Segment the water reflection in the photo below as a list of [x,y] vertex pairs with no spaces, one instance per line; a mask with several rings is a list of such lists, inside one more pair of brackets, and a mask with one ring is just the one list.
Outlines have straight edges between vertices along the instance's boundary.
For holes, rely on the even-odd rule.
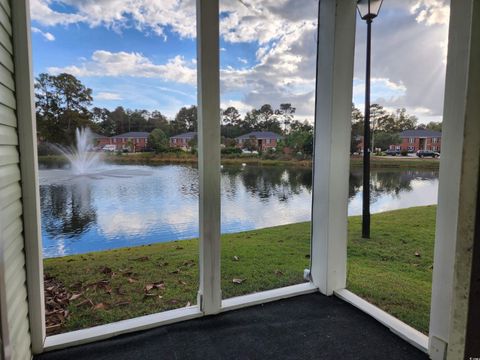
[[[40,188],[44,255],[48,257],[182,239],[198,236],[198,171],[195,167],[176,165],[154,167],[141,166],[121,166],[121,172],[143,175],[122,177],[108,176],[93,179],[84,177],[73,179],[63,170],[40,170]],[[222,197],[222,233],[234,232],[309,220],[311,212],[312,169],[272,167],[247,167],[225,167],[222,171],[221,185]],[[372,173],[372,212],[376,212],[405,207],[436,203],[438,180],[438,171],[375,169]],[[349,215],[361,214],[362,169],[353,169],[350,174]],[[113,168],[105,170],[114,174],[118,169]]]

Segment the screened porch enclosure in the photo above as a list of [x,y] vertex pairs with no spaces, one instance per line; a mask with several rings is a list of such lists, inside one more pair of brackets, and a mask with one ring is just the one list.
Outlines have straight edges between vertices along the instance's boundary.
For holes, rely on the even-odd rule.
[[[111,338],[119,335],[181,322],[194,324],[194,319],[288,298],[293,306],[302,306],[302,300],[312,296],[335,296],[333,301],[340,311],[351,311],[341,305],[347,302],[376,320],[411,345],[434,359],[458,359],[475,354],[478,349],[472,340],[478,329],[476,314],[471,309],[478,305],[478,299],[469,293],[478,270],[474,265],[478,257],[478,182],[480,151],[480,111],[478,99],[480,95],[480,5],[478,1],[452,0],[444,114],[444,124],[435,246],[430,324],[428,337],[369,303],[346,289],[347,271],[347,218],[350,136],[355,37],[356,1],[319,0],[316,67],[314,155],[313,166],[310,265],[306,272],[306,282],[285,287],[225,299],[222,295],[221,233],[220,78],[219,0],[197,0],[197,58],[199,203],[199,286],[196,304],[181,308],[52,336],[46,336],[38,182],[29,5],[29,0],[0,0],[1,83],[0,100],[0,159],[1,236],[0,259],[2,263],[0,298],[1,342],[0,359],[30,359],[32,355]],[[281,316],[275,306],[281,307],[286,302],[271,304],[274,318]]]

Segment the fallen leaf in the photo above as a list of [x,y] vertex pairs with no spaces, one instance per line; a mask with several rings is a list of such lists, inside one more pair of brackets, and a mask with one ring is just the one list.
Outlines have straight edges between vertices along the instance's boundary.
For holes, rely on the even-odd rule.
[[94,310],[101,310],[106,309],[107,305],[104,303],[99,303],[94,306]]
[[79,298],[84,294],[82,293],[77,293],[79,294],[74,294],[68,299],[71,301],[77,300]]
[[178,283],[182,285],[187,285],[187,283],[186,282],[182,280],[178,280]]
[[155,287],[154,284],[146,284],[144,288],[145,292],[149,292],[151,290]]
[[241,284],[247,279],[243,279],[235,278],[231,281],[235,284]]
[[417,251],[416,250],[415,255],[416,257],[420,257],[422,255]]
[[125,289],[124,291],[121,287],[117,287],[115,290],[117,295],[124,295],[126,294]]
[[163,281],[159,281],[161,282],[154,283],[153,286],[158,289],[164,289],[165,287],[165,285]]
[[233,260],[235,261],[239,261],[239,257],[237,256],[233,256]]
[[285,274],[283,272],[279,270],[275,270],[275,275],[279,276],[283,276]]
[[134,279],[129,277],[127,280],[129,283],[134,283],[138,281],[139,280]]

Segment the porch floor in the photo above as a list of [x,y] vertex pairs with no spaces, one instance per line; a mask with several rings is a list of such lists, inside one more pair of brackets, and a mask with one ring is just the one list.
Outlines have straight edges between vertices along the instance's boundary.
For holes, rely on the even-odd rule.
[[418,350],[401,339],[375,320],[354,307],[335,297],[327,297],[317,293],[292,298],[203,318],[165,326],[150,330],[120,336],[95,343],[47,353],[35,357],[36,360],[79,359],[91,360],[156,359],[324,359],[428,359],[427,355]]

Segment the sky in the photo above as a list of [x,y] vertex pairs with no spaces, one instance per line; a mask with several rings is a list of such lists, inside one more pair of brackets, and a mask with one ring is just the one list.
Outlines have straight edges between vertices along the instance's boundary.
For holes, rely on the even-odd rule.
[[[172,119],[180,107],[196,104],[196,29],[195,0],[30,0],[31,6],[34,71],[35,75],[44,72],[55,74],[66,72],[73,74],[93,90],[94,106],[112,109],[118,106],[134,109],[158,110]],[[276,109],[282,103],[291,103],[296,109],[296,119],[313,121],[318,0],[220,0],[221,107],[234,106],[243,114],[268,102]],[[424,123],[442,120],[443,99],[448,34],[449,0],[384,0],[379,16],[374,20],[372,40],[372,102],[379,103],[391,111],[402,106]],[[363,112],[364,92],[366,23],[357,17],[353,101]]]

